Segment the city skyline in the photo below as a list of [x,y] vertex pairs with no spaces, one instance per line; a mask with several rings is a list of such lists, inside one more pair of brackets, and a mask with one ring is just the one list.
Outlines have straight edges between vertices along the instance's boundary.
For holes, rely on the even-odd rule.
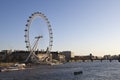
[[[41,12],[46,15],[49,20],[50,21],[53,32],[53,47],[52,51],[64,51],[69,50],[73,52],[77,55],[84,55],[92,53],[94,55],[98,56],[102,56],[106,54],[112,54],[110,55],[120,54],[120,13],[119,8],[120,10],[119,0],[91,0],[70,0],[72,1],[66,0],[59,0],[61,1],[55,0],[48,1],[42,0],[37,1],[27,0],[18,0],[20,1],[13,0],[9,1],[7,0],[3,0],[1,1],[0,2],[0,8],[1,12],[0,19],[0,38],[1,36],[0,43],[0,50],[10,49],[21,50],[27,50],[25,46],[25,42],[24,33],[25,25],[29,16],[33,13],[36,12]],[[33,25],[37,26],[40,24],[35,24]],[[35,23],[34,20],[33,23]]]

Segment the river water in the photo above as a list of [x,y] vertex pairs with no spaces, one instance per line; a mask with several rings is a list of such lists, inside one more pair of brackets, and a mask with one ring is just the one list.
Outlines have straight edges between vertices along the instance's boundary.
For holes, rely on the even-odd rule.
[[[89,62],[91,61],[87,62],[77,62],[67,63],[59,65],[49,66],[44,65],[35,67],[32,68],[34,69],[27,69],[20,71],[5,72],[1,72],[0,75],[0,80],[120,80],[120,62],[116,61],[108,62],[110,61],[102,61],[104,62],[97,61]],[[84,72],[82,74],[74,75],[74,72],[78,72],[76,71],[80,71]]]

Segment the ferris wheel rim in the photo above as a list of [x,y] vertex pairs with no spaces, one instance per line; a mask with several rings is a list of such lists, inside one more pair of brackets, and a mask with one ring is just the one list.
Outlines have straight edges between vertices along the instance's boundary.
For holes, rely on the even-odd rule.
[[31,24],[35,18],[39,17],[43,19],[47,25],[48,29],[48,32],[49,36],[48,34],[49,38],[49,44],[47,48],[49,49],[49,52],[52,48],[53,44],[53,34],[52,29],[50,23],[48,19],[45,15],[40,12],[36,12],[34,13],[30,16],[29,17],[27,21],[27,24],[25,25],[26,27],[24,31],[25,31],[25,36],[24,34],[25,39],[26,47],[28,50],[29,52],[31,50],[31,46],[29,32]]

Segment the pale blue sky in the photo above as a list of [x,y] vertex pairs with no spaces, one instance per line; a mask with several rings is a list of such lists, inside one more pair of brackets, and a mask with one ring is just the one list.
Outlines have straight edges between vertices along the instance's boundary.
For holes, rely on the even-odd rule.
[[20,49],[26,50],[24,40],[24,31],[26,22],[28,18],[32,13],[37,12],[41,12],[45,14],[48,18],[52,26],[54,38],[53,51],[59,51],[70,50],[74,52],[75,54],[80,55],[85,55],[91,53],[95,55],[99,55],[110,54],[114,55],[115,54],[120,54],[120,0],[0,0],[0,46],[0,50],[9,49],[17,49],[22,50]]

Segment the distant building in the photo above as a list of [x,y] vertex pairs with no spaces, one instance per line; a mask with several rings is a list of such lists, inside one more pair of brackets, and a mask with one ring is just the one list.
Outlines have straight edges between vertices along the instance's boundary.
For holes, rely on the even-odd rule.
[[66,60],[65,61],[65,56],[63,54],[59,53],[58,57],[59,55],[59,61],[61,62],[65,62]]
[[2,50],[1,52],[5,53],[7,56],[7,54],[11,54],[12,52],[12,50]]
[[44,60],[48,57],[46,56],[49,56],[49,60],[52,60],[52,55],[50,54],[51,55],[46,54],[46,51],[42,51],[44,50],[40,51],[36,51],[36,54],[40,60]]
[[5,61],[6,57],[6,53],[4,52],[0,52],[0,62],[1,62]]
[[10,60],[10,55],[12,54],[12,50],[2,50],[0,53],[0,59],[1,57],[0,61],[5,62],[9,62]]
[[55,51],[57,52],[51,52],[52,56],[52,59],[59,60],[59,52]]
[[57,52],[51,52],[52,58],[53,60],[57,60],[61,62],[65,62],[65,56],[59,52],[55,51]]
[[40,59],[44,57],[45,55],[46,57],[46,52],[44,51],[40,52],[42,51],[37,51],[36,53],[39,58]]
[[65,59],[68,63],[70,61],[72,56],[72,52],[70,51],[64,51],[60,52],[60,53],[65,56]]
[[21,51],[23,50],[19,51],[21,50],[12,52],[11,57],[11,61],[14,62],[24,62],[30,53],[29,51]]
[[[4,62],[2,61],[7,62],[24,62],[26,60],[30,53],[29,51],[18,50],[14,50],[13,52],[9,50],[2,50],[0,53],[0,62]],[[50,58],[48,59],[53,60],[63,62],[67,61],[65,60],[69,61],[71,56],[71,52],[62,52],[62,53],[55,51],[57,52],[50,52],[50,56],[49,54]],[[36,51],[35,53],[38,57],[40,60],[41,60],[46,57],[47,57],[46,51]]]

